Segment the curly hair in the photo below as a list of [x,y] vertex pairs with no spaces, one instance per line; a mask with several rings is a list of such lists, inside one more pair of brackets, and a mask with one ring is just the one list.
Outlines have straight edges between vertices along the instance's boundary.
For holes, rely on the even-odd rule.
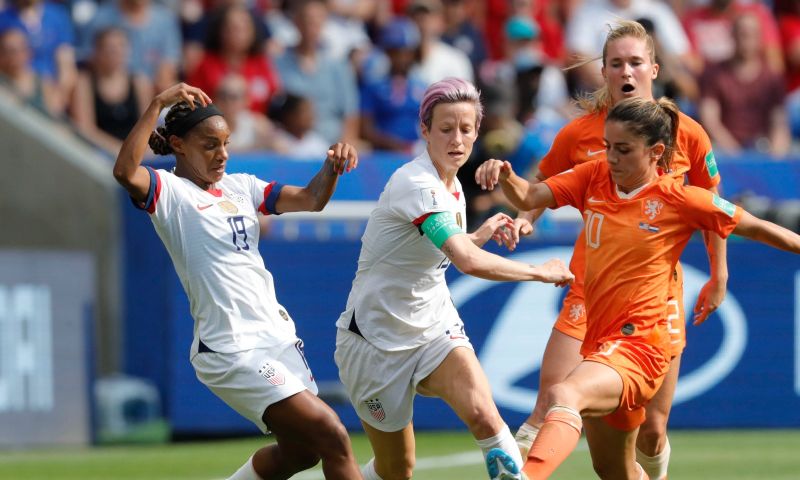
[[[149,137],[148,143],[152,151],[158,155],[169,155],[174,153],[168,138],[172,135],[172,127],[176,121],[187,116],[192,110],[187,101],[182,101],[172,106],[166,115],[164,125],[157,128]],[[201,106],[200,102],[195,101],[195,107]]]

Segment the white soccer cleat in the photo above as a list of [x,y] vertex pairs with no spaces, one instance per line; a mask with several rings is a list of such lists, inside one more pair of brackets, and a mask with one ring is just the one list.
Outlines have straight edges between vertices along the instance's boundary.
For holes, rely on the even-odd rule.
[[486,465],[491,480],[527,480],[527,477],[521,472],[519,467],[510,455],[498,448],[494,448],[488,452],[486,459]]

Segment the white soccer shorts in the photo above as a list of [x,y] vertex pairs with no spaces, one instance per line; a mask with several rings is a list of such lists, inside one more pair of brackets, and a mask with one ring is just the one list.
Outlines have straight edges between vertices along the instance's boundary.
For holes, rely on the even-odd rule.
[[257,425],[264,433],[268,432],[268,426],[261,420],[267,407],[307,389],[316,395],[319,391],[303,352],[303,342],[297,338],[296,341],[268,349],[256,349],[233,353],[202,352],[194,356],[191,361],[199,380],[205,385],[218,397],[240,414]]
[[379,350],[361,336],[346,329],[338,329],[337,334],[335,358],[340,378],[347,390],[350,400],[360,419],[380,431],[391,432],[402,430],[411,422],[413,415],[413,403],[417,385],[434,371],[452,350],[461,346],[473,349],[463,329],[463,323],[460,319],[453,325],[447,331],[427,344],[412,349],[397,351],[387,351]]

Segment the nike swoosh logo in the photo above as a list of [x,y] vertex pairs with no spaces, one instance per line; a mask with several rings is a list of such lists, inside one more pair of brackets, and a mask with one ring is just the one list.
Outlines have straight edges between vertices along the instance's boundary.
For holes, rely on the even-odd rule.
[[587,148],[587,156],[591,157],[592,156],[602,153],[603,153],[607,150],[603,149],[595,151],[589,150]]
[[605,203],[603,200],[597,199],[593,197],[589,197],[591,198],[588,198],[588,202],[591,203]]
[[201,211],[211,207],[214,204],[203,205],[197,204],[197,206],[196,206],[199,211]]

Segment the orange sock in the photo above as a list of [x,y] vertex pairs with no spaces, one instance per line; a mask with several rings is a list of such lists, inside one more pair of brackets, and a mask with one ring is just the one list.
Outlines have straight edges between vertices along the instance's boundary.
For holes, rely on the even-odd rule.
[[554,406],[548,411],[543,425],[528,455],[523,471],[530,480],[539,480],[546,479],[564,461],[577,445],[582,427],[582,421],[579,413],[572,408],[560,406]]

